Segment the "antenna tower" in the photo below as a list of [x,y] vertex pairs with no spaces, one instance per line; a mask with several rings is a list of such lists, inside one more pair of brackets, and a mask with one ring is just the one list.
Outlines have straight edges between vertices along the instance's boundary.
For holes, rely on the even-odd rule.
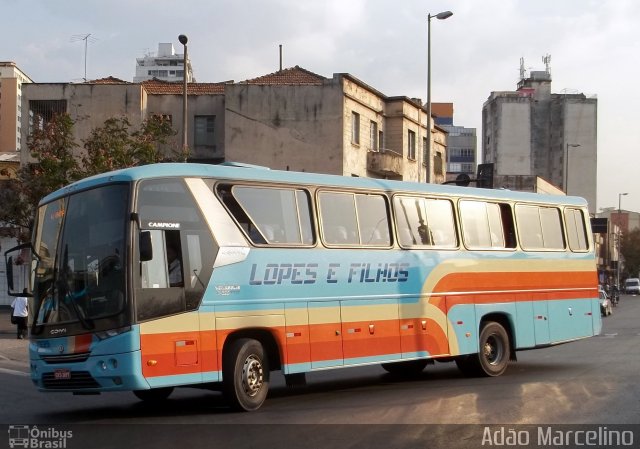
[[97,41],[97,38],[93,37],[91,33],[83,34],[73,35],[71,38],[71,42],[84,41],[84,75],[83,79],[86,83],[87,79],[87,48],[89,42],[93,43]]
[[542,60],[545,65],[547,74],[550,74],[550,66],[551,56],[550,54],[546,54],[546,55],[542,57]]

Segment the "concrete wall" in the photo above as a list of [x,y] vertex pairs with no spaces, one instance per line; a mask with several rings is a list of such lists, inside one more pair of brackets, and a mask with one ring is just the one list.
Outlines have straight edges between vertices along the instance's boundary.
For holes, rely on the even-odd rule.
[[251,163],[284,170],[317,172],[344,175],[343,144],[343,122],[344,106],[342,90],[339,84],[332,83],[319,86],[305,86],[233,84],[225,86],[225,128],[224,143],[225,159],[231,161]]
[[66,100],[66,111],[74,122],[74,138],[81,148],[83,140],[89,137],[91,130],[102,125],[109,118],[126,116],[134,128],[138,127],[146,117],[147,101],[146,93],[140,85],[108,84],[52,84],[35,83],[23,85],[22,106],[22,136],[21,161],[22,165],[31,159],[26,143],[29,135],[29,119],[30,101],[39,100]]
[[[187,140],[190,151],[189,158],[194,161],[219,162],[223,160],[225,155],[224,142],[224,124],[225,104],[224,95],[218,94],[189,95],[187,103],[187,125],[188,129]],[[155,114],[171,116],[172,126],[177,133],[163,149],[168,152],[181,150],[182,144],[182,135],[183,121],[182,117],[183,99],[182,95],[147,95],[147,116],[150,117]],[[194,142],[195,130],[195,116],[211,116],[215,116],[215,126],[214,135],[215,143],[213,149],[196,147]]]
[[527,175],[532,174],[531,145],[531,112],[528,99],[524,101],[509,101],[499,101],[499,116],[495,143],[497,155],[495,168],[497,173],[512,175]]
[[568,195],[575,195],[583,197],[589,202],[589,213],[596,213],[597,187],[597,99],[575,101],[567,100],[565,110],[564,131],[565,148],[567,143],[581,145],[577,147],[568,147],[567,166],[566,190]]

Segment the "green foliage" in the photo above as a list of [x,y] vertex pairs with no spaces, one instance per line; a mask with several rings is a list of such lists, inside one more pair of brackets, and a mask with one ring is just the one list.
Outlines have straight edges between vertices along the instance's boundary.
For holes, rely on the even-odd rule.
[[73,122],[68,115],[61,115],[56,117],[44,126],[35,126],[33,131],[27,143],[31,156],[36,162],[27,164],[20,168],[16,179],[6,182],[4,188],[0,189],[0,201],[3,206],[0,210],[0,221],[22,228],[29,228],[32,221],[38,201],[47,194],[75,180],[79,176],[77,160],[73,155],[73,150],[77,147],[73,138]]
[[110,118],[100,127],[93,129],[88,137],[83,143],[83,151],[78,148],[73,136],[74,123],[68,114],[62,114],[52,118],[49,122],[40,127],[36,126],[27,143],[33,162],[25,165],[19,170],[17,178],[6,182],[0,188],[0,222],[4,222],[24,229],[21,239],[26,240],[38,203],[42,197],[62,187],[85,177],[113,170],[158,162],[169,161],[186,160],[188,154],[175,151],[168,158],[161,150],[161,146],[168,146],[171,137],[176,134],[169,121],[156,116],[145,121],[134,130],[127,118]]
[[105,121],[104,126],[93,129],[89,136],[84,142],[85,154],[82,158],[82,168],[84,176],[88,176],[128,167],[179,159],[178,155],[174,154],[173,157],[167,157],[159,151],[159,145],[166,145],[169,138],[175,134],[170,122],[157,116],[154,116],[142,123],[139,129],[131,130],[132,126],[127,118],[111,118]]
[[623,235],[621,242],[621,252],[624,258],[624,277],[638,277],[640,269],[640,229],[637,228]]

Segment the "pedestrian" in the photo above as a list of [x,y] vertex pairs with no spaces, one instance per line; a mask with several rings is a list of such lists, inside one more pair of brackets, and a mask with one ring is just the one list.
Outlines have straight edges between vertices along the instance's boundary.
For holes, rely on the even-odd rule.
[[15,298],[11,305],[12,309],[12,320],[17,326],[17,339],[23,339],[27,336],[28,310],[28,301],[27,290],[25,287],[23,290],[23,295]]

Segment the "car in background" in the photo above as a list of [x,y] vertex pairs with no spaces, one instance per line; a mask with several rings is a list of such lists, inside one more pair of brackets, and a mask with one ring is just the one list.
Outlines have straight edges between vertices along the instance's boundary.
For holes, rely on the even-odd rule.
[[608,295],[602,287],[599,287],[599,298],[601,313],[603,317],[611,315],[613,311],[613,306],[611,301]]
[[640,279],[638,278],[627,278],[625,282],[625,293],[628,294],[640,294]]

